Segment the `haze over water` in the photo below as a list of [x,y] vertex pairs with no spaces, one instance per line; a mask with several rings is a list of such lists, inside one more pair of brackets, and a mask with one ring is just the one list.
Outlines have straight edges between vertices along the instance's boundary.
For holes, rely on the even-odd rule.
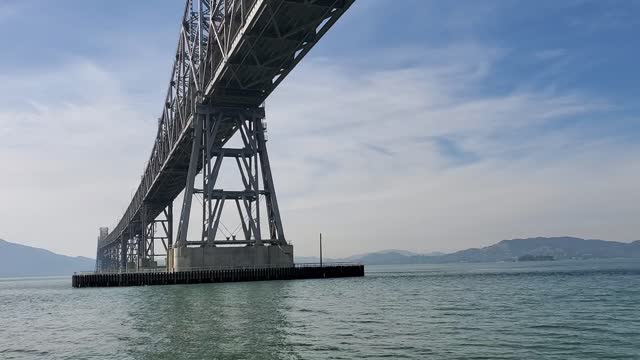
[[367,276],[361,278],[96,289],[71,289],[70,278],[0,279],[0,359],[350,359],[359,358],[428,359],[638,359],[640,352],[640,263],[627,260],[615,261],[564,261],[560,262],[391,266],[367,266]]

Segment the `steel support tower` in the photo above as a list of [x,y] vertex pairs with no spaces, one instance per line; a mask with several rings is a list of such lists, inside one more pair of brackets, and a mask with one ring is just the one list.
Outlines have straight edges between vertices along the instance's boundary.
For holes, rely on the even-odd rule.
[[[266,146],[264,101],[320,39],[352,5],[355,0],[187,0],[184,9],[176,54],[152,152],[141,181],[125,213],[111,232],[103,231],[98,239],[96,269],[100,271],[118,271],[157,267],[157,256],[167,257],[167,267],[193,266],[195,257],[205,257],[198,265],[233,265],[241,249],[251,248],[251,258],[275,259],[284,256],[292,259],[292,249],[285,237]],[[224,189],[218,186],[224,170],[224,163],[231,163],[240,179],[235,189]],[[196,238],[189,239],[196,229],[189,230],[196,205],[201,206],[202,225]],[[223,224],[223,211],[228,218],[230,211],[235,212],[239,231],[230,231]],[[173,202],[183,192],[179,218],[174,221]],[[234,141],[242,145],[232,147]]]

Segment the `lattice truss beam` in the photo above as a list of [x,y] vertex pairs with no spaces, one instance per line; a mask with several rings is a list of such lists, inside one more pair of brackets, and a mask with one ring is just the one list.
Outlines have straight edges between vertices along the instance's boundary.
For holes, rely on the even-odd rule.
[[[198,115],[195,126],[193,147],[177,238],[176,246],[247,244],[260,245],[266,242],[273,244],[286,244],[285,238],[266,147],[264,113],[264,108],[231,108],[210,106],[199,108]],[[241,179],[241,189],[233,190],[226,190],[216,187],[224,159],[234,162]],[[187,240],[193,196],[202,195],[203,219],[201,239],[194,241]],[[239,240],[234,233],[228,234],[224,239],[219,236],[223,210],[228,202],[237,209],[238,228],[242,235]],[[202,188],[196,188],[195,184],[197,163],[202,158]],[[263,237],[261,226],[261,213],[264,209],[268,225],[268,237]],[[225,146],[235,135],[242,143],[242,148],[231,148]],[[261,211],[261,199],[265,200]]]
[[[143,209],[149,219],[155,219],[185,189],[192,146],[196,110],[200,105],[257,108],[351,5],[355,0],[186,0],[175,57],[170,76],[169,86],[158,123],[156,138],[140,184],[124,214],[112,232],[98,241],[98,264],[114,263],[110,260],[114,253],[106,248],[121,246],[123,236],[130,230],[142,238],[142,225],[131,225],[140,220]],[[198,167],[208,163],[199,161]]]

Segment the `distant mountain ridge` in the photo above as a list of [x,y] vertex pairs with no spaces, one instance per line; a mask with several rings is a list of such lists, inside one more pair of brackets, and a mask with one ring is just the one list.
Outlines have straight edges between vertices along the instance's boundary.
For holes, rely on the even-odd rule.
[[95,268],[95,260],[84,257],[72,257],[56,254],[50,251],[38,248],[13,243],[0,239],[0,277],[17,277],[40,276],[59,276],[72,275],[74,272],[91,270]]
[[[402,260],[409,258],[420,256],[428,257],[445,255],[445,253],[439,252],[431,252],[422,254],[406,250],[391,249],[385,250],[362,254],[354,255],[344,258],[324,258],[324,262],[348,262],[371,263],[394,263],[394,259],[403,263]],[[318,263],[320,259],[315,256],[295,256],[295,263]]]
[[442,256],[438,259],[444,262],[484,262],[509,261],[526,255],[539,256],[551,256],[555,259],[580,259],[603,258],[631,258],[640,257],[640,240],[628,243],[600,240],[588,240],[572,237],[559,237],[545,238],[540,237],[536,238],[505,240],[487,247],[476,249],[469,249]]
[[[640,240],[628,243],[600,240],[588,240],[572,237],[555,237],[545,238],[539,237],[537,238],[503,240],[496,244],[481,248],[474,248],[447,254],[409,254],[392,250],[366,254],[353,257],[338,259],[325,259],[326,262],[339,261],[351,261],[366,264],[427,264],[473,262],[490,262],[513,261],[524,256],[550,256],[557,260],[568,259],[617,258],[640,258]],[[318,262],[317,258],[307,257],[305,262]]]
[[[629,243],[599,240],[588,240],[571,237],[562,237],[504,240],[486,247],[469,249],[447,254],[438,253],[420,254],[403,250],[387,250],[338,259],[325,257],[324,262],[358,262],[366,264],[429,264],[471,262],[489,262],[512,261],[522,257],[552,257],[557,260],[566,259],[621,258],[640,258],[640,240]],[[72,275],[74,272],[92,270],[96,260],[84,257],[72,257],[56,254],[48,250],[12,243],[0,239],[0,277]],[[296,257],[295,261],[299,263],[316,263],[320,260],[316,257]]]

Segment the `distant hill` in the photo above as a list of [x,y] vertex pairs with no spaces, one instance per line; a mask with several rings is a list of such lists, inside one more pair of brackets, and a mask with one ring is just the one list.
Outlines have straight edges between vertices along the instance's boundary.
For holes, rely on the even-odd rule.
[[17,277],[40,276],[73,275],[73,272],[92,270],[95,266],[95,260],[84,257],[72,257],[56,254],[47,250],[22,245],[8,242],[4,240],[0,239],[0,277]]
[[[537,238],[505,240],[487,247],[469,249],[447,254],[438,253],[424,254],[419,254],[398,250],[390,250],[360,255],[339,259],[323,259],[327,262],[340,261],[358,262],[372,265],[381,264],[404,264],[474,262],[490,262],[513,261],[523,257],[527,258],[532,257],[536,258],[551,257],[556,260],[569,259],[616,258],[640,258],[640,241],[629,243],[599,240],[588,240],[570,237],[554,237],[552,238]],[[319,258],[311,257],[296,258],[296,262],[318,262]]]
[[[420,264],[425,263],[436,264],[441,263],[513,261],[519,258],[541,258],[552,257],[557,260],[566,259],[619,258],[640,258],[640,241],[627,243],[599,240],[587,240],[570,237],[554,237],[552,238],[537,238],[505,240],[487,247],[469,249],[447,254],[438,253],[418,254],[403,250],[388,250],[342,258],[324,258],[324,262],[358,262],[371,265],[380,264]],[[95,260],[84,257],[72,257],[56,254],[47,250],[11,243],[0,239],[0,277],[50,276],[59,275],[70,275],[78,271],[94,270]],[[316,257],[296,257],[296,263],[317,263],[320,259]]]
[[[426,257],[446,255],[441,252],[434,252],[423,254],[421,254],[405,250],[390,249],[370,253],[354,255],[344,258],[324,258],[323,261],[328,262],[357,262],[367,264],[397,264],[406,263],[407,259],[423,256]],[[311,256],[295,256],[295,263],[319,263],[319,257]]]
[[620,258],[640,258],[640,241],[629,243],[599,240],[588,240],[570,237],[539,238],[504,240],[496,244],[487,247],[476,249],[469,249],[445,255],[435,258],[422,258],[414,259],[423,262],[457,262],[485,262],[510,261],[527,255],[536,256],[552,256],[555,260],[564,259]]

